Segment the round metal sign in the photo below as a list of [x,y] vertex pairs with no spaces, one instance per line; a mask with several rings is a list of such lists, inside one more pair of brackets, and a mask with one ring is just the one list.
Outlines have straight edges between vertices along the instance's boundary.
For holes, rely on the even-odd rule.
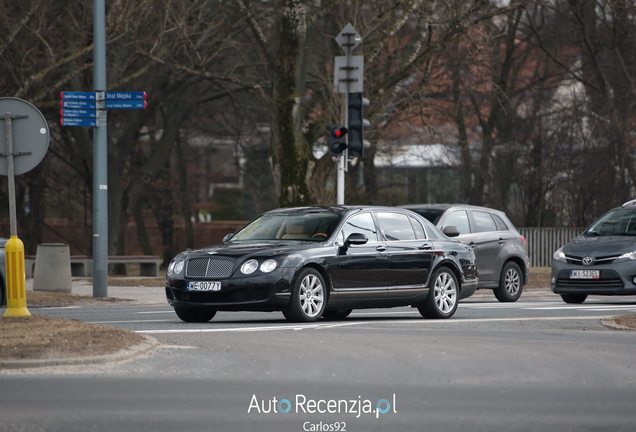
[[44,157],[48,149],[50,137],[48,125],[42,113],[32,104],[20,98],[6,97],[0,99],[0,175],[8,175],[7,148],[7,118],[11,117],[11,121],[15,175],[24,174],[38,165]]

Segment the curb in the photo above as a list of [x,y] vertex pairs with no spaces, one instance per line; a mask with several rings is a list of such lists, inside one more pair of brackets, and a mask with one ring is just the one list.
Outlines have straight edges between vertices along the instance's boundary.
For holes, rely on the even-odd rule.
[[605,318],[601,319],[601,324],[604,326],[615,330],[632,331],[636,330],[636,329],[616,323],[613,317],[611,318]]
[[57,366],[90,365],[127,360],[150,352],[158,348],[160,344],[155,338],[146,335],[142,335],[146,340],[139,344],[119,351],[114,353],[95,356],[49,359],[35,359],[13,360],[0,360],[0,371],[3,369],[13,369]]

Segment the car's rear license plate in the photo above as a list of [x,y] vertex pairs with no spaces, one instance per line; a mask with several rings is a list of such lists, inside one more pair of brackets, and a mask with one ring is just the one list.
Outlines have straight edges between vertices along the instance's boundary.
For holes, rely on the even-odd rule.
[[187,284],[187,290],[192,291],[221,291],[221,281],[189,281]]
[[571,270],[570,273],[570,279],[599,279],[600,277],[600,271],[598,270]]

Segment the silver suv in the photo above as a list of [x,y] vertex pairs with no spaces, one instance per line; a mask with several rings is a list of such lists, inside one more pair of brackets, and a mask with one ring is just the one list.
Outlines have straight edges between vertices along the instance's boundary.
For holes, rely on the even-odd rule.
[[492,289],[496,298],[501,302],[514,302],[522,295],[523,286],[527,283],[530,269],[529,260],[526,251],[526,240],[519,233],[507,217],[504,212],[484,207],[459,204],[415,204],[400,206],[411,210],[423,216],[442,230],[445,234],[473,247],[479,272],[479,280],[478,289],[486,288]]

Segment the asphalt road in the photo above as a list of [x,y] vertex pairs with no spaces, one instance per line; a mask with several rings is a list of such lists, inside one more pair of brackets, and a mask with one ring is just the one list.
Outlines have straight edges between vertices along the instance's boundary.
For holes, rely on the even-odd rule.
[[35,312],[122,327],[152,335],[163,345],[152,354],[123,363],[0,373],[0,431],[405,431],[633,431],[636,420],[636,332],[611,330],[601,325],[600,318],[636,312],[635,297],[595,298],[580,305],[567,305],[553,295],[504,304],[485,298],[463,301],[452,320],[424,320],[411,308],[355,311],[346,321],[309,324],[289,324],[280,313],[220,313],[208,324],[181,323],[168,306],[109,306],[39,309]]

